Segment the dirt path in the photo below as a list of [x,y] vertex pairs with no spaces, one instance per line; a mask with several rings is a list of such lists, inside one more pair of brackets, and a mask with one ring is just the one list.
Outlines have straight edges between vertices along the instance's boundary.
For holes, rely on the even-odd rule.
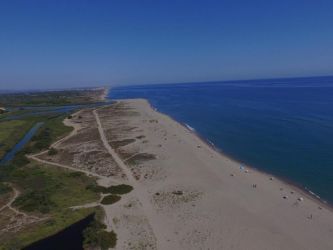
[[143,209],[151,227],[152,227],[157,243],[157,249],[173,249],[172,243],[166,240],[166,234],[163,230],[163,226],[158,219],[158,216],[156,212],[153,208],[151,203],[147,192],[135,179],[131,171],[128,167],[109,144],[106,137],[97,111],[98,109],[93,111],[98,127],[99,134],[104,146],[108,152],[113,158],[118,165],[123,171],[126,175],[130,184],[134,188],[133,192],[135,192],[137,198],[143,206]]
[[29,215],[24,212],[22,212],[18,210],[14,207],[12,205],[18,196],[19,196],[20,192],[15,188],[11,185],[11,187],[14,193],[13,197],[8,201],[8,203],[0,208],[0,212],[7,208],[8,208],[13,211],[16,215],[21,215],[23,216],[32,218],[36,220],[40,220],[41,218],[31,215]]
[[[107,179],[107,177],[97,174],[96,173],[81,169],[72,167],[62,164],[49,161],[41,159],[37,157],[39,155],[27,155],[28,158],[45,164],[52,165],[59,167],[68,169],[74,171],[81,172],[87,175],[88,176],[92,176],[96,177],[100,179]],[[113,182],[117,182],[115,181],[113,180]]]
[[[107,183],[109,182],[109,178],[87,170],[75,168],[70,166],[45,160],[44,160],[37,157],[49,151],[47,150],[49,149],[42,151],[35,154],[27,155],[26,154],[27,158],[46,164],[55,166],[67,169],[74,171],[82,172],[88,176],[92,176],[96,177],[100,180],[100,184],[103,185],[103,183]],[[52,147],[57,148],[59,144],[68,139],[76,135],[81,128],[81,125],[79,124],[74,123],[70,120],[66,118],[63,122],[64,124],[65,125],[69,127],[73,127],[73,130],[66,136],[51,144],[50,148]],[[117,183],[119,183],[119,181],[112,179],[112,182]],[[72,115],[77,115],[82,111],[78,111]]]
[[11,208],[12,203],[14,202],[17,197],[18,197],[19,193],[16,189],[11,186],[14,192],[14,196],[9,200],[7,204],[6,204],[0,208],[0,212],[6,208]]
[[[58,145],[62,142],[70,138],[78,133],[78,131],[81,127],[80,125],[72,122],[68,119],[66,117],[63,122],[65,126],[72,127],[73,127],[73,130],[66,136],[62,138],[51,144],[49,148],[57,148]],[[29,155],[35,157],[43,154],[47,152],[49,150],[47,149],[45,150],[44,150],[35,154]],[[75,113],[72,115],[77,115],[82,111],[79,111]]]

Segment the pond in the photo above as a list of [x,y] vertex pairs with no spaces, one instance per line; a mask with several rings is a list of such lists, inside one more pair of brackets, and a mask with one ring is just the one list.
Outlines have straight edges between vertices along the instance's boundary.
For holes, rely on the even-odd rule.
[[38,241],[22,249],[25,250],[57,250],[62,249],[79,250],[83,250],[83,233],[84,229],[88,227],[94,219],[94,214],[91,214],[82,220],[77,222],[73,224],[67,228],[53,235]]

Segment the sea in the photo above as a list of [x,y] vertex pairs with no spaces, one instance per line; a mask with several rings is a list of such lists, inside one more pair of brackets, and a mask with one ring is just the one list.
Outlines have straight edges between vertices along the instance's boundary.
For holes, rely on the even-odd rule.
[[168,84],[158,84],[111,87],[109,94],[109,99],[140,98],[148,99],[153,107],[166,114],[193,130],[223,153],[241,163],[267,173],[277,176],[306,190],[323,201],[333,204],[333,76],[320,77],[290,78],[190,83]]

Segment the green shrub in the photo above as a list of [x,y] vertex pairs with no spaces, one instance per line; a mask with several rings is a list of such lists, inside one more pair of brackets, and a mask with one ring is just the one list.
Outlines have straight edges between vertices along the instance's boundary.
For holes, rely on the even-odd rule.
[[22,150],[23,151],[18,152],[12,161],[11,164],[12,165],[15,167],[21,167],[26,165],[31,162],[29,160],[26,156],[25,157],[26,151]]
[[48,155],[52,156],[57,154],[59,152],[54,148],[53,147],[48,150]]
[[109,196],[105,196],[101,202],[101,203],[105,205],[109,205],[117,202],[121,199],[121,197],[117,195],[107,195]]
[[86,249],[90,249],[99,248],[103,250],[106,250],[110,248],[114,248],[116,246],[117,238],[116,233],[113,231],[109,232],[105,231],[105,225],[100,222],[95,218],[93,222],[90,225],[90,226],[85,229],[83,233],[84,239],[84,248]]
[[101,192],[105,194],[109,193],[113,194],[117,194],[119,195],[128,193],[132,191],[133,189],[133,187],[129,185],[124,184],[116,185],[108,187],[103,187],[98,185],[94,183],[87,185],[86,189],[90,190],[94,192],[100,193]]
[[104,191],[103,192],[103,193],[120,194],[125,194],[131,192],[133,189],[133,187],[129,185],[124,184],[120,184],[120,185],[111,186],[107,188],[106,187]]
[[17,198],[14,203],[14,206],[16,206],[25,211],[30,212],[35,212],[48,213],[53,205],[54,206],[56,205],[50,200],[49,195],[46,194],[41,191],[37,192],[38,191],[29,191],[25,193],[24,193]]
[[75,172],[72,172],[68,173],[68,176],[74,178],[85,177],[85,174],[81,172],[77,172],[79,171]]
[[92,191],[96,193],[99,193],[104,192],[105,188],[105,187],[100,186],[95,183],[91,183],[85,187],[87,188],[85,189]]
[[4,183],[1,183],[0,181],[0,195],[5,194],[11,191],[11,187],[8,185]]
[[99,246],[100,246],[102,250],[106,249],[113,248],[116,246],[117,238],[117,236],[115,232],[113,231],[109,232],[105,231],[100,231],[98,235],[99,241]]

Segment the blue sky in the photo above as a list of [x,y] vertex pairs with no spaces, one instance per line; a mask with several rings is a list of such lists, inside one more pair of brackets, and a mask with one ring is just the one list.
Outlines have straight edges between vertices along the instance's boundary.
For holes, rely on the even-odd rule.
[[39,88],[55,88],[114,84],[159,83],[283,77],[294,76],[333,75],[333,1],[293,0],[269,1],[271,0],[217,1],[153,0],[149,1],[141,0],[131,1],[127,0],[91,1],[31,0],[27,1],[4,0],[0,1],[0,89]]

